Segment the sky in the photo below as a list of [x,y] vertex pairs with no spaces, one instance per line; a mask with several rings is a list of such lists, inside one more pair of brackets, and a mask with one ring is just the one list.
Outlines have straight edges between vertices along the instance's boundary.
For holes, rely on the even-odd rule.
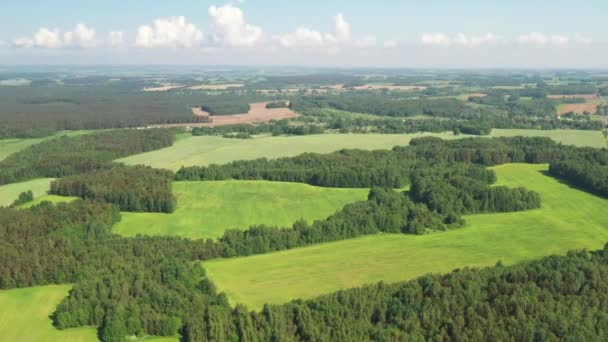
[[0,5],[0,65],[109,64],[132,65],[164,64],[171,65],[255,65],[349,67],[476,68],[607,68],[608,54],[608,0],[461,0],[316,0],[298,1],[245,0],[225,1],[197,0],[113,0],[95,1],[57,0],[45,2],[30,0],[4,0]]

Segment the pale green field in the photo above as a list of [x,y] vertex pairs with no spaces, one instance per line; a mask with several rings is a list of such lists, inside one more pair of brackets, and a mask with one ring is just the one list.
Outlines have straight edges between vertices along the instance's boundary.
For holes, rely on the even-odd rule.
[[408,145],[412,138],[422,136],[438,136],[444,138],[454,137],[451,133],[435,134],[421,134],[327,134],[290,137],[274,137],[268,136],[251,139],[230,139],[213,136],[194,136],[177,141],[173,146],[159,150],[132,156],[117,160],[129,164],[142,164],[160,168],[176,170],[183,166],[222,164],[237,160],[248,160],[265,157],[272,158],[295,156],[307,152],[327,153],[343,149],[352,149],[356,148],[369,150],[380,149],[389,149],[397,145]]
[[52,136],[43,138],[21,139],[0,139],[0,160],[2,160],[9,156],[9,155],[19,151],[30,146],[58,136],[65,135],[72,136],[83,135],[91,131],[69,131],[59,132]]
[[61,203],[70,202],[75,200],[79,198],[75,197],[69,197],[53,195],[43,195],[45,196],[38,197],[34,199],[34,200],[24,204],[20,205],[18,208],[25,209],[39,204],[44,201],[54,203],[54,204]]
[[20,193],[30,190],[34,193],[34,197],[37,198],[45,195],[50,188],[50,184],[53,179],[49,178],[40,178],[28,181],[19,183],[8,184],[0,186],[0,206],[8,206],[18,197]]
[[348,203],[366,200],[369,189],[342,189],[315,187],[306,184],[258,181],[214,181],[212,182],[173,182],[173,193],[177,196],[178,204],[175,212],[171,214],[157,213],[122,213],[122,220],[114,226],[113,232],[124,236],[147,235],[169,235],[193,238],[215,238],[221,236],[225,230],[233,228],[246,229],[251,225],[260,224],[275,225],[281,227],[289,227],[296,221],[303,218],[309,221],[325,218],[340,209]]
[[[265,136],[252,139],[230,139],[214,136],[182,137],[173,146],[159,150],[135,155],[117,160],[130,165],[139,164],[149,165],[158,168],[176,170],[183,166],[190,166],[228,163],[237,160],[249,160],[259,158],[274,158],[294,156],[307,152],[328,153],[342,149],[389,149],[397,145],[408,145],[412,138],[423,136],[435,136],[447,139],[453,139],[458,137],[448,133],[384,134],[326,134],[291,137],[279,137]],[[601,131],[562,130],[549,131],[539,130],[529,130],[495,129],[490,136],[545,136],[566,144],[571,144],[579,146],[606,147],[606,142]],[[471,137],[461,134],[458,138]]]
[[71,285],[51,285],[47,286],[0,291],[0,341],[13,342],[36,342],[40,341],[49,342],[73,342],[98,341],[95,328],[88,327],[62,330],[55,329],[49,317],[60,302],[68,293]]
[[384,234],[325,244],[251,257],[210,261],[203,264],[211,278],[220,290],[226,292],[233,303],[241,302],[254,309],[260,308],[263,303],[281,303],[297,298],[309,298],[342,289],[380,281],[394,282],[412,279],[428,273],[442,273],[467,266],[490,266],[501,260],[507,264],[554,254],[562,254],[571,249],[600,249],[608,240],[608,200],[572,188],[542,173],[548,167],[544,165],[509,164],[495,167],[500,184],[511,186],[523,186],[539,192],[542,198],[542,209],[516,213],[476,215],[466,217],[467,225],[462,229],[420,236]]
[[532,136],[548,137],[558,142],[568,145],[583,146],[600,148],[607,147],[605,139],[601,131],[575,130],[534,130],[512,129],[494,129],[491,134],[492,137]]

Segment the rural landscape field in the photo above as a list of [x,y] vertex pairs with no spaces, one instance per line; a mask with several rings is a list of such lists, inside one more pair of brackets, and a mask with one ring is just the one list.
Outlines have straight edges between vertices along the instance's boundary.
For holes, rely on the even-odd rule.
[[144,12],[139,3],[111,1],[78,6],[66,0],[43,5],[28,0],[0,5],[0,185],[0,342],[49,342],[358,341],[608,341],[608,135],[608,51],[601,25],[607,5],[583,1],[575,17],[569,5],[546,1],[485,3],[477,0],[425,2],[389,1],[381,6],[366,3],[243,1],[205,3],[148,1]]

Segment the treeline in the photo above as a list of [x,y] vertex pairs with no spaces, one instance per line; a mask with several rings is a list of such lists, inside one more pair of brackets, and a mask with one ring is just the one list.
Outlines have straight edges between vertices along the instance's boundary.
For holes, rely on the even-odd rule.
[[172,145],[174,140],[174,132],[164,129],[149,129],[145,130],[114,130],[69,137],[64,135],[29,147],[11,155],[0,162],[0,184],[12,183],[42,177],[56,178],[88,172],[94,170],[111,168],[113,160],[130,155],[158,149]]
[[547,138],[526,138],[522,137],[508,138],[476,139],[471,138],[446,141],[438,138],[424,137],[413,139],[408,147],[396,147],[389,151],[383,150],[372,151],[354,150],[343,150],[328,154],[305,153],[299,156],[272,160],[260,159],[249,161],[238,161],[222,165],[213,165],[201,167],[182,167],[176,174],[176,180],[218,180],[233,179],[282,181],[306,183],[311,185],[328,187],[365,188],[376,186],[399,188],[409,184],[412,171],[416,168],[423,168],[436,163],[472,163],[487,166],[514,162],[541,163],[564,159],[573,154],[582,154],[590,158],[606,158],[607,153],[601,150],[591,149],[579,149],[560,145]]
[[383,283],[341,291],[312,300],[299,300],[283,305],[267,305],[259,312],[251,312],[241,305],[227,311],[223,308],[212,306],[188,320],[183,331],[183,339],[190,342],[235,340],[246,341],[375,341],[443,340],[501,341],[512,340],[523,341],[540,340],[605,340],[608,336],[608,317],[605,313],[608,309],[608,247],[600,251],[570,253],[566,256],[553,256],[537,261],[505,267],[499,263],[494,267],[482,269],[461,269],[445,275],[428,275],[411,281],[388,285]]
[[107,170],[98,170],[74,176],[70,176],[56,180],[51,183],[50,193],[62,196],[75,196],[83,198],[117,204],[122,211],[139,212],[161,212],[170,213],[175,210],[176,199],[171,190],[171,182],[174,176],[172,171],[155,169],[145,166],[117,166]]
[[550,163],[549,174],[556,177],[564,180],[570,184],[581,188],[587,191],[604,197],[608,197],[608,165],[605,163],[594,162],[581,159],[573,159],[569,160],[558,161]]
[[219,136],[240,135],[240,137],[251,137],[252,135],[267,134],[272,134],[273,136],[288,135],[301,135],[320,134],[325,132],[325,128],[319,125],[312,123],[311,124],[295,125],[290,124],[288,120],[283,120],[265,124],[258,124],[254,125],[244,124],[210,127],[196,127],[192,129],[192,135],[197,136],[202,136],[217,135]]
[[495,182],[496,177],[493,171],[480,167],[459,168],[458,165],[451,164],[436,167],[429,171],[425,170],[420,171],[414,176],[410,189],[410,195],[415,202],[423,203],[430,209],[448,217],[458,217],[464,214],[519,211],[540,208],[541,200],[539,194],[521,187],[513,189],[503,186],[490,187],[489,185]]

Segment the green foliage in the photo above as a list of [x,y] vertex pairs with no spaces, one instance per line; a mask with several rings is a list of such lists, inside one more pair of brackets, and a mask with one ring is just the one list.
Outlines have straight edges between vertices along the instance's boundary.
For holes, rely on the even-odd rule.
[[173,143],[174,137],[170,130],[156,129],[148,130],[116,130],[71,137],[64,136],[31,146],[13,154],[0,162],[0,184],[12,183],[40,177],[62,177],[100,169],[107,169],[112,167],[112,160],[134,154],[149,151],[169,146]]
[[[608,309],[608,247],[595,253],[579,252],[560,257],[555,256],[510,267],[497,266],[485,269],[460,269],[446,275],[428,275],[408,282],[389,285],[382,283],[338,292],[315,299],[303,301],[299,300],[283,305],[265,305],[261,312],[247,312],[239,305],[228,313],[209,310],[189,318],[184,331],[185,341],[205,341],[226,340],[238,335],[240,340],[310,340],[314,341],[333,340],[348,341],[371,340],[591,340],[606,339],[608,318],[605,313]],[[222,322],[221,329],[217,329],[217,321]]]
[[166,170],[159,170],[143,166],[117,166],[107,170],[98,170],[74,176],[70,176],[53,181],[49,193],[62,196],[76,196],[84,199],[99,200],[118,205],[122,211],[139,212],[159,212],[170,213],[175,210],[176,200],[171,191],[171,181],[173,177],[173,172]]
[[34,197],[32,190],[28,190],[19,194],[18,198],[11,204],[11,207],[15,207],[29,202],[33,201]]

